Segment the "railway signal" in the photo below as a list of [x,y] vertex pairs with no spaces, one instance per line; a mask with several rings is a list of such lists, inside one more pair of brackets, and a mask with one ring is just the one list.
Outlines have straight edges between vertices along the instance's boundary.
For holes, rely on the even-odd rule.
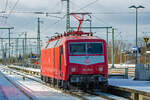
[[146,44],[146,46],[149,40],[149,38],[145,37],[144,40]]

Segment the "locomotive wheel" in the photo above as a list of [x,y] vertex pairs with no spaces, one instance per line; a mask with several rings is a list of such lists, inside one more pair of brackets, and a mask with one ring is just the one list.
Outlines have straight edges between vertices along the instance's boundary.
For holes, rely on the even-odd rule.
[[57,86],[58,88],[62,88],[62,80],[57,80]]
[[45,77],[45,80],[47,84],[48,82],[48,77]]
[[57,84],[56,82],[56,87],[59,88],[59,80],[57,78],[56,80]]
[[41,79],[43,82],[43,75],[41,75]]
[[57,84],[56,79],[52,78],[52,84],[55,88],[56,86],[56,82]]
[[106,83],[102,83],[100,88],[102,92],[108,92],[108,82],[104,82]]
[[101,88],[101,91],[107,93],[108,91],[108,87],[105,87],[105,86]]
[[45,77],[44,75],[43,77],[43,81],[46,82]]
[[63,81],[63,86],[62,86],[65,90],[69,90],[70,86],[69,87],[69,82],[65,81]]

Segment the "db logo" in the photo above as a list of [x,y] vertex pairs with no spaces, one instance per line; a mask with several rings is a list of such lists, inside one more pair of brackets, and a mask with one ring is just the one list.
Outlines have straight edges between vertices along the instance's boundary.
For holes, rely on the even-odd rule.
[[87,64],[91,63],[90,62],[90,60],[86,59],[84,62]]

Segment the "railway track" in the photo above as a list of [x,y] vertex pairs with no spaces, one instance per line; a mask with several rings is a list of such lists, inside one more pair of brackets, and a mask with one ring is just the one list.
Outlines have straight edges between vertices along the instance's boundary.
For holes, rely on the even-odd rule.
[[[27,76],[22,73],[17,72],[10,69],[4,69],[4,71],[6,71],[9,73],[14,73],[20,76],[22,76],[23,81],[24,80],[29,79],[37,82],[48,87],[53,88],[54,88],[54,87],[53,87],[49,84],[43,82],[37,79],[33,78],[33,76],[28,76],[30,75]],[[80,99],[81,100],[89,100],[81,96],[74,93],[68,92],[70,91],[66,91],[56,88],[55,89],[62,92],[63,93],[70,95],[74,97],[76,97]],[[30,100],[34,100],[34,99],[20,88],[17,84],[12,81],[7,77],[5,75],[6,79],[8,79],[14,86],[15,84],[15,87],[22,91],[24,93],[26,93],[24,94],[30,97]],[[10,72],[8,72],[9,70]],[[4,74],[3,73],[3,75],[4,75]]]
[[[109,86],[108,90],[109,92],[107,93],[120,96],[126,98],[133,100],[140,100],[138,99],[143,100],[150,100],[150,93],[145,91],[132,89],[128,88],[113,86]],[[36,74],[34,75],[40,74],[40,73],[36,71],[37,72],[33,72],[31,71],[33,70],[29,70],[22,68],[24,69],[19,68],[21,69],[18,68],[20,67],[16,68],[12,66],[9,66],[10,68],[15,69],[22,70],[26,70],[26,72],[31,73],[32,72],[32,74]]]
[[96,97],[96,100],[118,100],[118,97],[120,99],[121,98],[122,100],[126,100],[128,99],[123,99],[123,98],[109,94],[100,92],[101,91],[95,92],[82,92],[84,91],[76,92],[68,91],[64,90],[54,87],[51,85],[40,80],[40,77],[37,76],[37,74],[33,76],[33,73],[32,75],[28,73],[28,72],[24,74],[24,71],[18,72],[18,70],[14,69],[16,70],[15,72],[13,68],[13,70],[9,68],[9,70],[8,68],[6,69],[11,71],[18,74],[19,75],[23,76],[24,77],[40,83],[47,86],[51,88],[54,88],[58,90],[64,92],[62,93],[68,94],[72,96],[76,97],[82,100],[95,100]]
[[[8,82],[10,82],[14,87],[15,85],[15,89],[16,88],[22,93],[30,100],[36,100],[32,98],[32,96],[25,91],[18,85],[7,77],[1,72],[0,73]],[[7,98],[7,97],[6,96],[6,98]]]

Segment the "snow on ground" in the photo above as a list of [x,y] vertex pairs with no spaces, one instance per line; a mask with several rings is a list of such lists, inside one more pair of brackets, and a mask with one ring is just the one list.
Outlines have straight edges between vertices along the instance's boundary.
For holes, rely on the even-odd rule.
[[150,92],[150,81],[140,81],[129,79],[109,79],[109,85],[122,87],[127,88],[128,88],[141,91]]
[[95,96],[83,96],[89,100],[108,100],[106,99]]
[[[135,65],[133,64],[115,64],[115,66],[114,64],[115,68],[135,68]],[[17,68],[24,69],[36,72],[40,72],[40,69],[32,68],[22,66],[10,65],[12,67]],[[111,68],[112,66],[112,64],[108,64],[108,67]]]
[[[0,86],[0,99],[3,100],[7,100],[3,92],[2,93],[2,88],[1,87],[3,86]],[[1,77],[1,76],[0,75],[0,77]],[[1,81],[1,80],[0,79],[0,81]]]
[[10,65],[10,67],[18,68],[31,71],[38,72],[40,72],[40,69],[32,68],[22,66]]
[[[22,77],[20,77],[13,75],[8,75],[9,77],[11,76],[11,78],[19,84],[23,86],[24,89],[33,95],[36,100],[50,100],[48,99],[55,100],[76,100],[77,98],[69,96],[69,95],[64,94],[59,91],[55,90],[55,89],[44,86],[39,83],[32,81],[28,79],[27,78],[24,82],[22,79]],[[110,85],[122,87],[127,88],[133,89],[137,90],[142,91],[150,92],[150,81],[137,81],[130,79],[109,79],[109,83]],[[87,97],[90,98],[93,100],[97,100],[99,98],[95,97]]]
[[[114,64],[115,68],[134,68],[135,66],[135,64]],[[112,64],[108,64],[108,68],[111,68],[112,66]]]
[[[31,95],[29,96],[31,96],[36,100],[79,100],[78,98],[62,93],[62,92],[52,88],[48,87],[37,82],[33,81],[29,79],[25,79],[25,82],[22,78],[22,77],[15,74],[9,75],[9,73],[4,72],[4,74],[16,83],[20,85],[24,91],[27,91],[25,92]],[[13,96],[11,97],[16,98],[14,97],[18,94],[12,94]],[[18,100],[18,99],[13,99],[14,100]],[[19,99],[20,100],[24,100],[23,99]],[[25,100],[29,100],[27,99],[25,99]]]
[[121,97],[114,95],[102,92],[95,92],[96,94],[100,94],[114,99],[117,100],[129,100],[129,99]]
[[[13,75],[6,74],[9,76],[7,77],[9,77],[18,84],[22,86],[24,90],[25,91],[29,94],[33,95],[31,96],[34,97],[35,100],[50,100],[48,99],[53,100],[75,100],[73,99],[78,100],[77,98],[74,98],[65,94],[64,94],[60,91],[57,90],[46,86],[44,86],[39,83],[32,81],[28,79],[27,78],[24,82],[22,79],[22,77],[18,77],[19,76]],[[83,96],[89,100],[107,100],[102,98],[101,97],[95,96],[85,96],[87,95]],[[41,81],[39,78],[36,78],[32,76],[21,73],[21,74],[25,76],[30,77],[36,80]],[[10,69],[6,67],[5,67],[5,69]],[[16,76],[17,78],[16,80]],[[52,92],[49,92],[50,91]]]
[[0,100],[29,100],[29,98],[28,98],[21,92],[17,89],[16,88],[16,87],[9,82],[9,81],[4,78],[1,72],[0,73]]

